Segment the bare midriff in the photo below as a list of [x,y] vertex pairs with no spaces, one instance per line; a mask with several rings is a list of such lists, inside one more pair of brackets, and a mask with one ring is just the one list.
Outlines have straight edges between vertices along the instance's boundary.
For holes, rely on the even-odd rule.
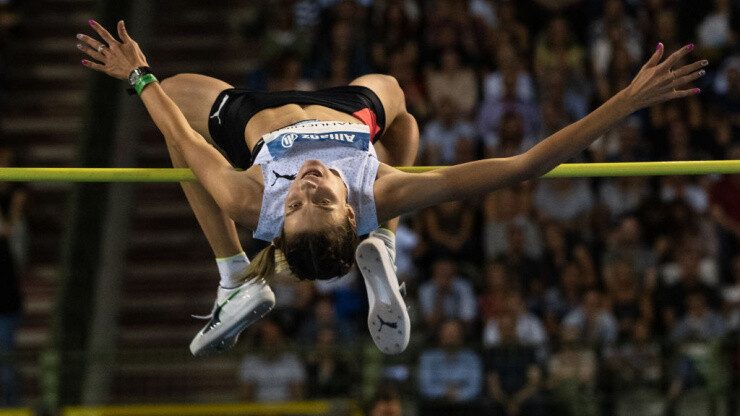
[[361,120],[350,114],[344,113],[324,106],[312,105],[303,106],[295,104],[290,104],[282,106],[263,110],[254,115],[249,121],[245,129],[245,138],[248,146],[251,151],[262,136],[266,134],[292,124],[302,121],[315,119],[329,121],[342,121],[352,123],[362,124]]

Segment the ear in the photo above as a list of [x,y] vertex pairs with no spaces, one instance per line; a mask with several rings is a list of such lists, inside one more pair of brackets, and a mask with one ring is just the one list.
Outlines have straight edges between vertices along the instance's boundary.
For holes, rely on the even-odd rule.
[[349,203],[346,203],[345,205],[347,213],[348,218],[349,220],[356,229],[357,226],[356,221],[356,217],[355,213],[353,209]]

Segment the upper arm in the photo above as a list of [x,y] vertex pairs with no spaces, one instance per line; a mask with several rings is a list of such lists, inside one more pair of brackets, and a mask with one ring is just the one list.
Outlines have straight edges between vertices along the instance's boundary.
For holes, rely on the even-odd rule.
[[443,168],[423,173],[406,173],[396,170],[378,178],[375,183],[374,192],[378,218],[380,222],[426,207],[453,200],[477,197],[528,178],[530,170],[527,166],[525,154],[507,158],[487,159]]
[[245,172],[236,171],[226,159],[198,133],[191,129],[183,129],[177,134],[192,135],[191,140],[180,140],[178,146],[191,169],[198,179],[222,210],[234,220],[252,229],[256,227],[262,197],[261,188],[249,170]]

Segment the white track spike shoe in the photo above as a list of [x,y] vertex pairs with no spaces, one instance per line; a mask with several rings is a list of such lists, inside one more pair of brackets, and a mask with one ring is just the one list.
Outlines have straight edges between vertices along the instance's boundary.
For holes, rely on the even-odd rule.
[[382,239],[373,234],[359,244],[356,251],[356,259],[358,267],[362,274],[367,289],[369,306],[368,321],[368,327],[371,335],[376,345],[384,354],[398,354],[404,351],[408,346],[410,334],[410,321],[407,309],[401,292],[405,292],[405,285],[399,286],[389,248]]
[[215,304],[211,314],[204,317],[195,317],[209,320],[206,326],[200,330],[191,343],[190,348],[191,353],[196,356],[209,355],[226,351],[230,349],[236,344],[239,334],[246,328],[269,313],[275,305],[275,295],[262,277],[249,281],[236,288],[228,289],[219,287]]

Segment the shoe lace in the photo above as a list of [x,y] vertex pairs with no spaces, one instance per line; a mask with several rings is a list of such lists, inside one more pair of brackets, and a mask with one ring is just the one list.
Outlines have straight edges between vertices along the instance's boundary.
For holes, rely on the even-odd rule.
[[214,306],[211,311],[208,315],[197,315],[191,314],[191,317],[200,320],[209,320],[214,317],[214,312],[217,306],[218,302],[218,300],[216,300],[214,304]]

